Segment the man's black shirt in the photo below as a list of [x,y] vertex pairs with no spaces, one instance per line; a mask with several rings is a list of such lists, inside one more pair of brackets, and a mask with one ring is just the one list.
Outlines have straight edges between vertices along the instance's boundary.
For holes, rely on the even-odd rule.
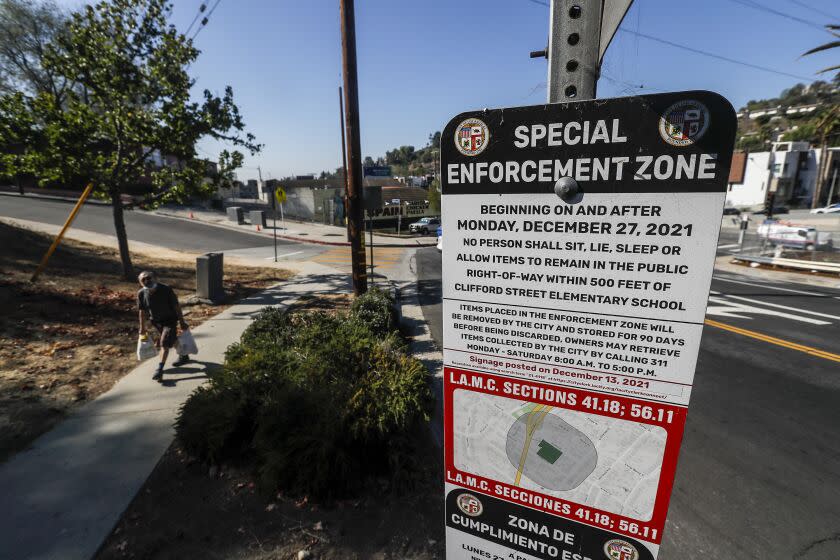
[[138,291],[138,306],[140,310],[149,312],[152,321],[156,323],[164,323],[176,321],[178,318],[176,307],[178,302],[177,297],[172,288],[159,282],[153,292],[147,288],[143,288]]

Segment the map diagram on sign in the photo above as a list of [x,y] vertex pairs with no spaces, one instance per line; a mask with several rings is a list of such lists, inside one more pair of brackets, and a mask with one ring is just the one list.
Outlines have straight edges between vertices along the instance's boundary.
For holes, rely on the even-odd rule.
[[666,437],[665,429],[659,427],[459,389],[454,394],[453,438],[455,466],[460,470],[642,521],[648,521],[652,515]]

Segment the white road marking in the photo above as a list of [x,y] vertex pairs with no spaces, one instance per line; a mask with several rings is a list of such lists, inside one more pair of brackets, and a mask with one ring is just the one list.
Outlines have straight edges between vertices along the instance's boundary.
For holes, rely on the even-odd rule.
[[[294,252],[281,255],[278,255],[277,258],[281,258],[291,256],[305,252],[303,251],[296,251],[298,252]],[[276,257],[272,256],[270,257],[266,257],[265,260],[272,260]]]
[[773,310],[732,302],[720,297],[710,296],[708,302],[720,304],[707,306],[707,315],[737,318],[744,319],[752,319],[752,317],[745,316],[743,313],[774,316],[816,325],[827,325],[831,324],[830,322]]
[[723,294],[719,292],[710,291],[711,294],[718,295],[731,300],[731,299],[738,300],[761,305],[798,312],[840,321],[840,316],[831,315],[794,307],[771,303],[759,300],[728,294]]
[[719,245],[718,244],[717,249],[730,249],[739,247],[739,244],[728,244],[726,245]]
[[840,299],[840,296],[832,296],[822,293],[790,289],[777,287],[767,284],[760,284],[748,282],[729,279],[718,276],[714,276],[713,278],[720,281],[746,285],[757,287],[802,294],[836,299]]

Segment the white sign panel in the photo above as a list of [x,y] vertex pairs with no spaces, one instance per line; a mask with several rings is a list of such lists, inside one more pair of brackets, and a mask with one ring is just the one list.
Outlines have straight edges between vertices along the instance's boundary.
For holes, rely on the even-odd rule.
[[[459,115],[449,123],[442,136],[444,366],[447,558],[553,558],[637,560],[656,558],[661,540],[692,386],[714,260],[736,123],[733,108],[720,96],[707,92],[686,92],[630,98],[483,111]],[[555,189],[571,183],[577,193]]]

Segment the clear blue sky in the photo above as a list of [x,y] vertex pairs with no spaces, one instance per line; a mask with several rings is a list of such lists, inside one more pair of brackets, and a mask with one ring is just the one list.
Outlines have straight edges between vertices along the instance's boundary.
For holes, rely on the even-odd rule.
[[[539,104],[546,96],[546,60],[528,58],[529,51],[542,49],[546,45],[549,9],[535,0],[356,0],[356,13],[362,153],[375,157],[398,145],[425,146],[429,133],[441,129],[452,116],[468,109]],[[204,87],[218,93],[231,84],[249,129],[266,148],[255,157],[247,157],[240,179],[256,177],[256,166],[261,165],[264,178],[316,172],[341,166],[337,87],[341,84],[340,34],[338,0],[222,0],[195,41],[202,54],[192,67],[198,95]],[[669,90],[706,89],[722,93],[738,109],[750,99],[771,97],[795,83],[816,79],[815,71],[837,63],[838,51],[798,59],[801,52],[832,39],[828,32],[743,5],[751,0],[636,0],[621,28],[804,77],[800,79],[750,69],[660,44],[620,31],[606,55],[598,88],[599,98]],[[840,7],[835,0],[755,0],[768,8],[819,24],[840,20]],[[202,0],[175,0],[172,23],[185,32]],[[209,141],[200,144],[202,154],[215,159],[220,147]],[[71,8],[81,0],[59,0]],[[205,0],[211,8],[216,0]]]

